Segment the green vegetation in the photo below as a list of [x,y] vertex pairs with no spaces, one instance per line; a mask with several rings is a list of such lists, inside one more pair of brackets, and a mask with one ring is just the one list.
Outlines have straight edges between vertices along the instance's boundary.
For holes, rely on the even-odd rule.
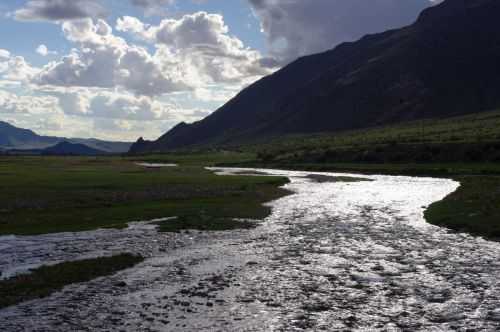
[[450,195],[442,201],[435,203],[428,208],[425,214],[426,220],[430,223],[441,226],[445,226],[458,231],[465,231],[490,238],[500,238],[500,176],[462,176],[455,179],[461,183],[461,187],[454,193]]
[[207,231],[219,231],[235,229],[248,229],[255,226],[255,222],[252,222],[244,220],[236,220],[233,218],[223,217],[225,216],[208,215],[204,213],[193,215],[184,215],[173,220],[158,223],[160,232],[177,232],[180,230],[185,230],[189,229]]
[[116,256],[82,260],[78,261],[68,262],[50,266],[43,266],[34,270],[29,274],[20,275],[4,280],[0,280],[0,309],[9,306],[25,301],[31,300],[48,296],[53,293],[60,290],[65,286],[74,283],[85,282],[100,277],[112,274],[116,272],[133,266],[141,262],[144,258],[128,254],[122,254]]
[[203,155],[185,155],[151,156],[139,160],[179,163],[180,167],[172,167],[153,169],[136,165],[137,158],[101,157],[4,157],[0,159],[0,234],[17,234],[21,235],[90,230],[104,227],[123,228],[128,222],[174,216],[208,216],[220,218],[263,218],[270,212],[261,204],[287,193],[278,187],[286,183],[288,179],[275,177],[235,176],[218,176],[202,167],[230,160],[243,161],[248,160],[249,154],[222,152]]
[[493,111],[439,120],[428,120],[411,122],[389,126],[342,132],[335,134],[322,134],[302,136],[289,136],[272,140],[268,143],[245,147],[245,150],[258,152],[259,160],[268,163],[336,163],[340,162],[379,163],[477,162],[483,161],[496,162],[500,161],[500,111]]
[[276,163],[278,162],[265,163],[261,161],[256,161],[251,163],[243,163],[225,164],[226,166],[243,167],[250,167],[280,169],[299,170],[319,172],[346,172],[362,174],[378,174],[399,175],[422,176],[432,176],[449,177],[463,175],[500,175],[500,163],[402,163],[347,163],[299,163],[286,162]]
[[177,163],[184,166],[199,166],[210,167],[225,163],[242,162],[247,162],[254,161],[256,157],[256,154],[252,152],[244,152],[222,151],[215,150],[213,151],[206,151],[205,149],[198,151],[191,151],[173,152],[166,154],[155,154],[139,156],[131,156],[127,159],[132,161],[154,163]]

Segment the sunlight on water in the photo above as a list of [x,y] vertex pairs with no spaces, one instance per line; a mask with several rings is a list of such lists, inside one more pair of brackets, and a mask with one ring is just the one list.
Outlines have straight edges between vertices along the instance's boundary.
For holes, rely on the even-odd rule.
[[[17,267],[76,258],[83,255],[110,254],[124,251],[141,253],[150,258],[134,268],[84,284],[71,286],[50,297],[0,311],[0,330],[15,330],[27,325],[30,331],[63,331],[79,327],[99,331],[109,330],[242,331],[348,330],[373,331],[445,331],[456,330],[497,331],[500,325],[500,286],[497,281],[500,270],[500,244],[449,231],[425,223],[423,212],[426,207],[457,189],[458,183],[448,179],[351,175],[374,180],[359,182],[315,182],[306,176],[312,173],[286,171],[217,169],[218,174],[229,175],[245,171],[287,176],[292,180],[285,187],[295,193],[270,203],[274,211],[259,228],[249,230],[209,233],[157,234],[152,225],[138,223],[126,230],[104,230],[74,234],[70,233],[31,237],[1,237],[0,270],[15,272]],[[125,281],[126,287],[116,287],[118,281]],[[326,174],[345,177],[350,174]],[[34,316],[37,322],[29,323]]]
[[169,163],[136,163],[136,165],[141,166],[148,168],[158,168],[171,167],[175,167],[179,166],[177,164]]

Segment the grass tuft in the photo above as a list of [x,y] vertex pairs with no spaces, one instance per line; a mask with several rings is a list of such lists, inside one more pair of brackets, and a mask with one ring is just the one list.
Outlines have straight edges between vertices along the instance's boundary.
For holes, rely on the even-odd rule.
[[46,297],[55,292],[60,290],[65,286],[71,284],[89,281],[96,278],[113,274],[118,271],[131,267],[143,261],[142,257],[129,254],[122,254],[110,257],[105,257],[68,262],[50,266],[43,266],[33,270],[28,274],[23,274],[4,280],[0,280],[0,308],[4,308],[13,305],[26,301]]

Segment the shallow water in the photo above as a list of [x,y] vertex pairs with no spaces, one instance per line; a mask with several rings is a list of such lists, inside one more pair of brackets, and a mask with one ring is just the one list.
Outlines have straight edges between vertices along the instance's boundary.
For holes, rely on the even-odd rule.
[[157,168],[172,167],[176,167],[179,165],[172,163],[148,163],[142,162],[140,163],[136,163],[136,165],[141,166],[148,168]]
[[[447,331],[453,330],[494,331],[500,329],[500,286],[497,280],[500,270],[500,245],[480,238],[454,233],[426,224],[423,218],[424,207],[454,191],[459,183],[444,179],[381,176],[367,176],[372,182],[313,182],[305,172],[265,171],[271,174],[289,176],[292,182],[285,186],[295,193],[271,203],[273,212],[260,227],[250,230],[209,233],[158,234],[151,226],[139,223],[126,230],[107,230],[73,234],[1,238],[0,269],[15,273],[16,267],[117,252],[138,252],[150,258],[138,266],[91,282],[70,286],[48,298],[29,302],[0,311],[0,330],[11,331],[123,330],[128,331],[292,331],[296,330]],[[224,174],[235,171],[219,170]]]

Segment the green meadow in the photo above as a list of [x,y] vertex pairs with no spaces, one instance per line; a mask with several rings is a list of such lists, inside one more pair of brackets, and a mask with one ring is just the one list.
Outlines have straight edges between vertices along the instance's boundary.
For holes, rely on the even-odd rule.
[[[174,216],[179,216],[178,226],[167,230],[176,231],[184,228],[181,220],[186,220],[186,227],[210,229],[210,224],[197,227],[191,220],[212,221],[215,229],[221,229],[216,220],[238,218],[261,219],[269,214],[269,208],[261,204],[286,194],[280,187],[287,182],[286,178],[245,176],[218,176],[203,167],[230,160],[247,160],[249,155],[236,153],[223,152],[206,155],[168,155],[168,162],[178,163],[179,167],[152,168],[136,165],[139,159],[122,157],[1,157],[0,162],[0,234],[28,235],[72,231],[81,231],[102,228],[123,228],[130,222]],[[139,160],[166,162],[166,156],[150,156]]]

